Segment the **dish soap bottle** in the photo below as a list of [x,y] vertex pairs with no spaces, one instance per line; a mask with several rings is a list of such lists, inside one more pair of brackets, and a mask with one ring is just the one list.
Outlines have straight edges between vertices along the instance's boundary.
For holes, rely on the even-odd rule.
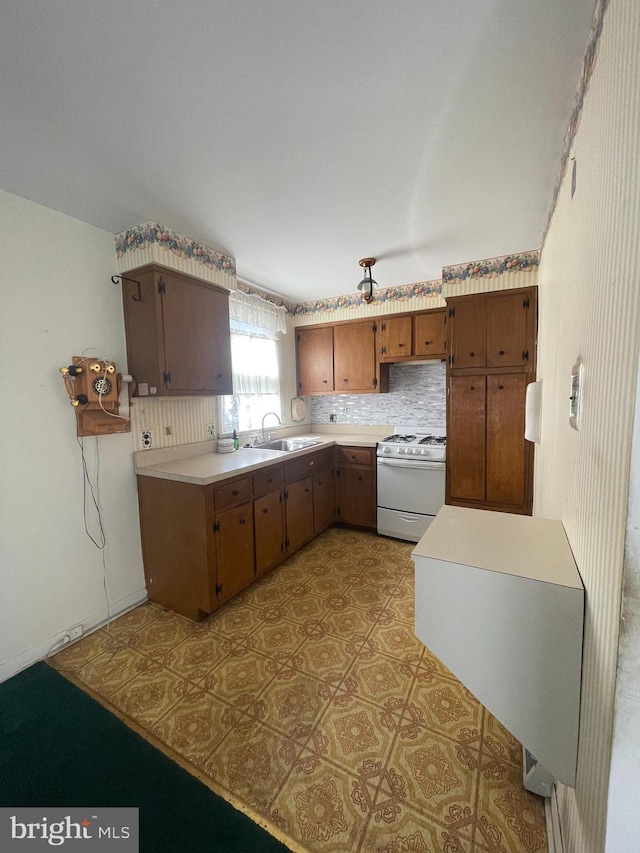
[[233,445],[235,451],[239,448],[239,439],[238,441],[236,430],[233,430]]

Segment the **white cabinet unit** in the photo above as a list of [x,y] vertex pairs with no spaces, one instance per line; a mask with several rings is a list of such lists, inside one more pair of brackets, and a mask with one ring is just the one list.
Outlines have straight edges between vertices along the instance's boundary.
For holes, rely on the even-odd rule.
[[575,786],[580,699],[584,600],[584,589],[561,521],[475,509],[443,506],[413,552],[416,569],[415,635],[431,650],[554,777],[567,785]]

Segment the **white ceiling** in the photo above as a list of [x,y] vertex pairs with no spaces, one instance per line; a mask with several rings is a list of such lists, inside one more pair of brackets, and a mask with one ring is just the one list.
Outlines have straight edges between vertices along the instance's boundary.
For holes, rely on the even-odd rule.
[[588,39],[595,0],[175,0],[3,0],[0,33],[0,185],[7,190],[114,233],[150,218],[234,256],[242,279],[300,301],[354,292],[362,273],[356,262],[365,255],[379,258],[373,275],[382,287],[440,278],[442,266],[538,248]]

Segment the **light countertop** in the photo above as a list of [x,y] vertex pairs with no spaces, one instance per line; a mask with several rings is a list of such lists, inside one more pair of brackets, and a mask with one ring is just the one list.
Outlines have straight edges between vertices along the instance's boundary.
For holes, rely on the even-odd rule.
[[320,432],[291,436],[296,439],[307,438],[320,442],[306,448],[291,452],[242,447],[230,453],[215,453],[215,441],[164,449],[160,451],[141,451],[134,454],[134,467],[136,474],[146,476],[192,483],[198,485],[206,485],[246,473],[250,473],[272,464],[291,460],[336,445],[375,448],[377,442],[389,434],[389,430],[372,431],[368,429],[361,432],[329,433],[325,434]]

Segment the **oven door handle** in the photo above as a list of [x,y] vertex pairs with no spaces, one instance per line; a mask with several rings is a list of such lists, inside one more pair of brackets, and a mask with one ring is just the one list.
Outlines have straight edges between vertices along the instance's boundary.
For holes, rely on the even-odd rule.
[[434,461],[426,460],[422,461],[414,460],[387,459],[381,458],[377,458],[378,465],[383,466],[418,469],[425,470],[443,470],[445,466],[445,461]]

